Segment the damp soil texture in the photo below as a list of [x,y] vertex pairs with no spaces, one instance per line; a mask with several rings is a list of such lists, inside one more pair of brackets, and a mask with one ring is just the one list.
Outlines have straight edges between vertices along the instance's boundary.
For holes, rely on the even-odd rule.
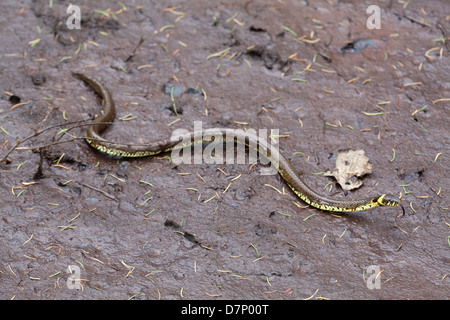
[[[449,212],[450,4],[447,0],[419,1],[169,1],[76,1],[81,13],[80,29],[76,29],[76,10],[67,11],[70,1],[8,1],[2,1],[0,19],[0,146],[0,299],[448,299],[450,282],[450,221]],[[350,200],[386,193],[401,197],[405,210],[403,217],[401,207],[382,207],[363,212],[339,214],[321,211],[307,206],[293,193],[279,175],[261,175],[264,163],[174,163],[172,153],[140,159],[114,159],[97,152],[82,139],[87,123],[101,112],[101,101],[90,88],[71,75],[75,71],[99,80],[111,91],[117,110],[116,120],[103,135],[113,141],[140,143],[166,138],[179,129],[192,130],[196,120],[205,128],[266,129],[271,141],[277,137],[280,149],[311,187],[329,198]],[[344,150],[364,150],[374,170],[361,178],[363,185],[345,193],[332,177],[320,174],[334,168],[337,155]],[[367,28],[377,22],[377,12],[365,12],[373,3],[380,8],[380,29]]]

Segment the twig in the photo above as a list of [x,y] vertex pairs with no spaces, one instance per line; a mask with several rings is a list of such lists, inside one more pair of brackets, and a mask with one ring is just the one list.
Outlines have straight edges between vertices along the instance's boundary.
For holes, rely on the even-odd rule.
[[441,198],[442,198],[439,194],[439,192],[437,192],[425,179],[423,180],[426,185],[434,192],[435,192],[435,194]]
[[74,181],[81,185],[91,189],[98,192],[111,199],[118,202],[118,199],[106,192],[102,190],[89,185],[87,185],[83,183],[78,181]]
[[[15,144],[6,154],[3,158],[0,158],[0,162],[3,162],[10,163],[10,162],[7,158],[19,145],[49,130],[54,128],[85,121],[89,121],[85,119],[84,120],[80,120],[68,122],[60,124],[53,125],[41,130],[36,131],[36,132],[29,136],[21,140],[17,139]],[[69,128],[68,130],[79,127],[89,125],[92,123],[86,123],[88,124],[83,124]],[[52,143],[55,144],[60,143],[58,142],[56,143]],[[65,142],[60,142],[63,143]]]
[[138,48],[141,46],[145,39],[142,35],[138,43],[132,51],[130,55],[125,59],[125,62],[127,62],[131,60],[134,56]]
[[440,29],[444,39],[444,43],[447,49],[447,51],[450,51],[450,49],[449,44],[447,40],[448,40],[446,33],[443,28],[441,24],[440,23],[437,25],[439,29]]
[[403,14],[399,14],[394,12],[393,14],[398,17],[402,18],[406,18],[408,20],[413,23],[416,23],[420,25],[426,27],[430,27],[431,29],[431,26],[423,23],[415,19],[410,17]]
[[80,139],[84,140],[86,138],[82,137],[76,137],[69,140],[59,141],[58,141],[46,144],[47,145],[40,145],[36,147],[30,147],[30,149],[36,152],[39,152],[39,150],[44,149],[51,146],[55,145],[60,144],[71,142],[73,142]]

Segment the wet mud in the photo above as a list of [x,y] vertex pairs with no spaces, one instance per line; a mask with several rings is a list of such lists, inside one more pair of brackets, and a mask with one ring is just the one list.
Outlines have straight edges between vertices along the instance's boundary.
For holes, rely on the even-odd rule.
[[[168,3],[144,1],[80,1],[82,29],[67,29],[69,1],[14,1],[3,1],[0,25],[1,34],[0,153],[0,299],[448,299],[450,281],[449,149],[450,67],[450,2],[442,0],[405,2],[380,0],[381,29],[367,29],[367,7],[378,1],[172,1]],[[407,214],[399,218],[402,209],[383,207],[361,213],[335,214],[308,207],[294,195],[279,175],[260,175],[263,164],[173,164],[169,154],[139,159],[113,159],[93,150],[83,139],[85,123],[101,111],[100,100],[91,89],[70,75],[75,70],[102,81],[111,92],[117,107],[116,120],[104,135],[114,141],[138,143],[168,137],[177,129],[193,129],[194,121],[201,121],[203,128],[278,129],[280,150],[302,174],[302,179],[323,195],[337,199],[357,199],[388,192],[401,196]],[[344,150],[363,150],[373,166],[373,173],[363,176],[361,187],[344,193],[333,177],[318,174],[334,168],[337,155]]]

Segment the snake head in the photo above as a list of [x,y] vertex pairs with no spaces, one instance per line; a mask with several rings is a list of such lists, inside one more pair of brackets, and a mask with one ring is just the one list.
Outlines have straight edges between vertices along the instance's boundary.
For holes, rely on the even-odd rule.
[[396,196],[389,194],[384,194],[379,197],[378,197],[377,201],[380,206],[400,206],[401,204],[401,200]]

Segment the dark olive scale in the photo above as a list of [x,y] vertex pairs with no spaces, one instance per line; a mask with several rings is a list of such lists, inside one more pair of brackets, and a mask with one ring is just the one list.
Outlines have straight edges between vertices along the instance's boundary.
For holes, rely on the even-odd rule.
[[335,200],[326,198],[317,193],[304,183],[290,163],[276,148],[254,135],[225,128],[217,128],[207,129],[196,133],[192,132],[173,138],[163,139],[143,144],[136,144],[118,143],[106,140],[101,135],[102,131],[115,119],[115,107],[110,92],[99,82],[79,73],[72,74],[92,86],[95,91],[102,99],[103,112],[88,126],[85,134],[86,140],[92,147],[105,154],[121,157],[144,157],[179,149],[198,143],[208,142],[213,140],[230,141],[227,137],[234,136],[233,141],[247,145],[258,145],[258,152],[263,147],[268,158],[291,189],[299,198],[309,205],[322,210],[334,212],[345,212],[362,211],[381,206],[401,206],[401,201],[398,197],[388,194],[357,200]]

